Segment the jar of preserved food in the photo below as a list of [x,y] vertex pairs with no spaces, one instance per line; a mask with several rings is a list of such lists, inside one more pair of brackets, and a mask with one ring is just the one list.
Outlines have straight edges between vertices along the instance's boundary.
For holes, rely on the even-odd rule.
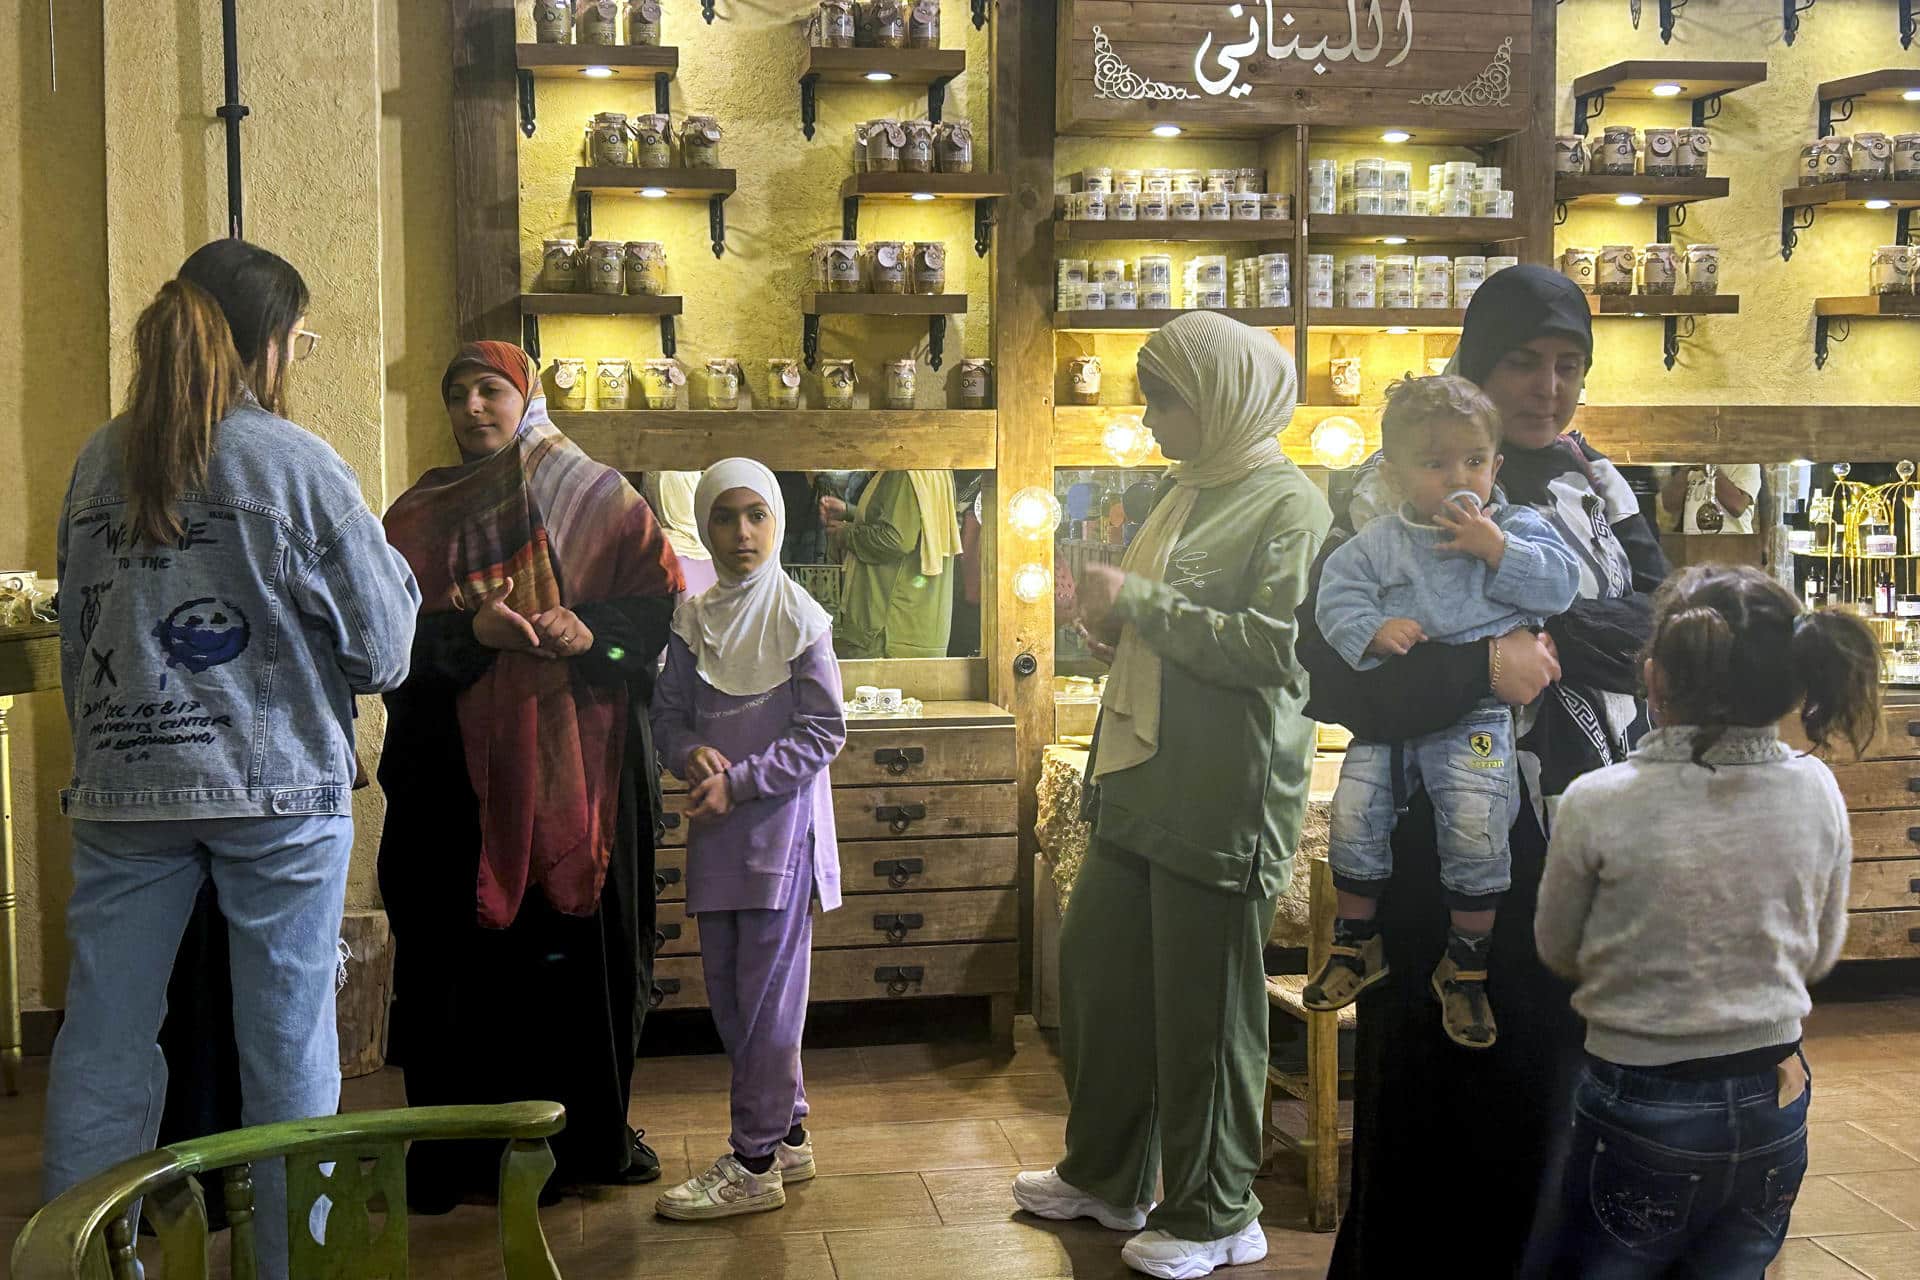
[[1261,195],[1257,193],[1236,193],[1230,198],[1232,219],[1239,221],[1259,221],[1261,217]]
[[958,367],[958,406],[963,409],[984,409],[990,405],[991,361],[983,358],[969,358],[961,360]]
[[820,47],[835,48],[852,48],[855,44],[855,21],[852,0],[821,0],[815,22],[815,44]]
[[908,21],[905,5],[899,0],[873,0],[864,11],[865,23],[870,34],[870,47],[886,49],[903,49],[908,47]]
[[569,293],[579,289],[579,257],[576,242],[571,238],[546,239],[543,244],[542,262],[537,285],[538,290],[544,292]]
[[1172,194],[1169,209],[1169,219],[1176,221],[1199,221],[1201,216],[1201,194],[1193,191],[1179,191]]
[[912,291],[917,294],[928,295],[943,294],[946,290],[945,245],[940,242],[918,242],[912,248]]
[[1676,171],[1680,177],[1698,177],[1706,175],[1708,158],[1711,147],[1710,131],[1703,127],[1687,127],[1679,130]]
[[1595,292],[1598,251],[1591,247],[1572,246],[1563,251],[1560,258],[1560,270],[1588,293]]
[[1129,191],[1117,191],[1107,196],[1107,212],[1110,220],[1119,221],[1137,221],[1140,197],[1138,193]]
[[585,263],[587,279],[587,291],[599,295],[619,295],[625,292],[624,267],[625,243],[617,241],[592,240],[585,248]]
[[1141,221],[1166,221],[1170,218],[1169,193],[1162,191],[1145,190],[1141,193],[1137,207],[1137,218]]
[[1920,131],[1897,134],[1892,141],[1892,171],[1895,179],[1905,181],[1920,179]]
[[682,165],[689,169],[716,169],[721,167],[720,156],[721,127],[716,117],[689,115],[683,123],[681,137]]
[[819,361],[822,401],[823,406],[830,410],[848,410],[853,409],[857,379],[853,360],[833,359]]
[[1877,295],[1905,295],[1915,292],[1913,252],[1906,245],[1889,245],[1876,248],[1870,256],[1869,271],[1870,293]]
[[868,122],[866,130],[866,158],[868,172],[898,172],[901,168],[901,153],[906,144],[906,135],[898,120],[880,119]]
[[1142,192],[1170,194],[1172,190],[1172,171],[1167,168],[1147,168],[1142,170]]
[[1168,254],[1144,254],[1136,260],[1136,282],[1143,287],[1153,288],[1157,287],[1172,288],[1172,257]]
[[575,23],[576,43],[583,45],[614,45],[619,43],[619,21],[621,5],[618,0],[581,0],[577,7]]
[[597,371],[595,391],[595,408],[605,411],[619,411],[628,409],[633,366],[629,360],[621,358],[602,358],[597,361]]
[[1820,182],[1846,181],[1852,174],[1852,159],[1850,141],[1843,137],[1830,137],[1820,141]]
[[1113,188],[1115,192],[1130,192],[1138,195],[1144,188],[1144,170],[1120,168],[1113,171]]
[[1209,191],[1201,195],[1201,218],[1205,221],[1230,221],[1233,215],[1233,200],[1231,195],[1224,191]]
[[838,294],[862,292],[862,277],[860,248],[857,241],[828,241],[823,246],[823,259],[825,271],[826,292]]
[[1635,273],[1635,253],[1630,245],[1606,245],[1601,247],[1595,266],[1595,292],[1604,295],[1624,295],[1632,293]]
[[1861,132],[1853,135],[1852,178],[1869,181],[1890,179],[1893,174],[1893,141],[1888,135],[1878,132]]
[[1673,244],[1661,242],[1644,245],[1641,258],[1641,293],[1653,295],[1667,295],[1676,293],[1679,270],[1677,250]]
[[935,159],[938,173],[967,174],[973,172],[974,160],[974,142],[971,124],[963,120],[942,122],[936,129],[935,142]]
[[626,293],[637,296],[662,296],[667,291],[667,260],[664,245],[659,242],[634,242],[625,243],[623,258]]
[[634,140],[634,163],[645,169],[664,169],[673,167],[672,141],[670,117],[665,114],[647,114],[636,117],[631,130]]
[[1069,398],[1072,403],[1082,405],[1094,405],[1099,403],[1101,386],[1101,362],[1099,356],[1079,356],[1069,361]]
[[624,112],[600,112],[593,117],[588,127],[588,159],[590,164],[605,166],[630,166],[633,162],[631,149],[632,131]]
[[935,168],[934,145],[934,126],[929,120],[908,120],[901,126],[905,139],[900,149],[899,168],[901,172],[924,174],[933,173]]
[[867,251],[867,274],[870,292],[877,294],[905,294],[910,292],[910,261],[905,242],[877,241],[869,245]]
[[740,388],[740,372],[738,362],[730,358],[717,358],[706,361],[705,388],[708,408],[714,410],[737,410]]
[[1284,193],[1263,193],[1259,196],[1261,220],[1287,220],[1291,218],[1291,197]]
[[1643,132],[1645,150],[1644,171],[1649,176],[1673,177],[1678,175],[1679,157],[1678,151],[1679,130],[1675,128],[1663,128],[1647,127]]
[[1631,126],[1607,126],[1603,131],[1601,138],[1592,144],[1588,168],[1591,173],[1623,175],[1635,173],[1637,147],[1636,132]]
[[941,31],[941,13],[939,0],[914,0],[908,16],[908,46],[917,49],[936,49],[940,47]]
[[650,410],[670,410],[677,407],[679,388],[685,385],[685,374],[673,359],[647,360],[641,369],[640,382],[644,407]]
[[536,0],[533,9],[536,39],[540,43],[571,43],[573,36],[574,9],[572,0]]
[[628,25],[628,43],[633,46],[658,47],[662,44],[661,7],[660,0],[629,0],[626,8]]
[[883,400],[885,408],[899,410],[913,409],[916,393],[917,369],[916,360],[902,359],[887,362],[883,368]]
[[577,358],[556,357],[549,369],[549,377],[552,388],[553,408],[564,411],[576,411],[585,409],[587,400],[587,383],[586,360]]
[[768,359],[767,392],[767,404],[770,409],[791,410],[799,408],[802,382],[802,367],[799,361],[785,358]]

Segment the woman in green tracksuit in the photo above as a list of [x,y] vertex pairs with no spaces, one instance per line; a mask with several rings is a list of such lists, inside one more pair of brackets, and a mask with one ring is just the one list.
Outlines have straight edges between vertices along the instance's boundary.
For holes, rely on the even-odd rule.
[[[1201,311],[1168,323],[1141,350],[1138,368],[1150,426],[1167,456],[1178,461],[1118,570],[1095,565],[1078,585],[1083,621],[1097,651],[1115,645],[1089,776],[1095,787],[1095,836],[1071,897],[1060,940],[1063,1057],[1071,1104],[1066,1154],[1055,1171],[1019,1175],[1013,1192],[1021,1207],[1046,1218],[1088,1217],[1135,1234],[1121,1252],[1130,1267],[1156,1277],[1195,1277],[1266,1255],[1252,1183],[1260,1161],[1268,1018],[1262,958],[1278,896],[1286,887],[1307,798],[1315,726],[1302,713],[1308,682],[1294,658],[1295,614],[1331,516],[1321,493],[1281,452],[1275,437],[1290,419],[1297,391],[1292,361],[1271,335]],[[1151,1206],[1158,1173],[1165,1200]]]

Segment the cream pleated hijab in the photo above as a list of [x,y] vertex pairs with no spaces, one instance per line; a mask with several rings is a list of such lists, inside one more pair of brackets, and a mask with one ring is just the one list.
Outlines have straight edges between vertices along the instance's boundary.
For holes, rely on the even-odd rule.
[[699,595],[682,600],[674,613],[672,629],[689,647],[701,679],[717,690],[734,696],[756,696],[790,679],[790,663],[831,630],[831,616],[784,571],[778,557],[785,524],[783,497],[774,474],[758,461],[732,457],[707,468],[696,489],[693,503],[699,537],[710,555],[713,549],[707,521],[716,498],[734,488],[746,488],[763,498],[774,519],[769,557],[745,578],[732,575],[719,555],[712,556],[718,582]]
[[[1291,419],[1298,393],[1292,358],[1271,335],[1215,313],[1195,312],[1178,317],[1157,331],[1139,352],[1138,367],[1174,389],[1196,415],[1202,428],[1198,454],[1169,470],[1176,487],[1157,504],[1128,547],[1121,568],[1159,583],[1201,491],[1233,483],[1266,466],[1289,465],[1276,437]],[[1123,629],[1103,698],[1095,774],[1101,776],[1139,765],[1156,755],[1160,738],[1162,659],[1127,625]]]

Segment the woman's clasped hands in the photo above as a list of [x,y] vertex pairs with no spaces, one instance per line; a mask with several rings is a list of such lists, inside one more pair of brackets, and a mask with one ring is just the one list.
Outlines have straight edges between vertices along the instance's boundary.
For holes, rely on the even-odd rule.
[[484,646],[506,652],[522,653],[545,660],[574,657],[589,651],[594,643],[593,631],[572,611],[561,605],[529,616],[518,613],[505,603],[513,588],[513,580],[509,578],[486,596],[474,611],[472,625],[475,638]]

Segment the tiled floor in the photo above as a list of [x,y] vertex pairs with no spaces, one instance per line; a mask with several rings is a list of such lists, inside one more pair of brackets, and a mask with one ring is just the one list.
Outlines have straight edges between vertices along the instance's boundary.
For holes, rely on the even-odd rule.
[[[820,1049],[806,1055],[820,1178],[790,1191],[785,1211],[715,1224],[671,1224],[651,1214],[658,1187],[600,1191],[542,1212],[547,1236],[568,1280],[783,1277],[792,1280],[1028,1280],[1127,1276],[1117,1254],[1121,1238],[1090,1223],[1043,1224],[1015,1215],[1008,1184],[1018,1169],[1047,1167],[1062,1149],[1066,1102],[1051,1041],[1024,1019],[1011,1058],[996,1057],[982,1044],[908,1044]],[[1769,1280],[1920,1280],[1920,994],[1889,997],[1822,1004],[1809,1024],[1808,1049],[1817,1076],[1809,1175],[1792,1219],[1791,1238]],[[634,1121],[647,1127],[670,1178],[684,1178],[723,1150],[727,1125],[725,1060],[700,1055],[646,1059],[635,1082]],[[0,1100],[0,1239],[9,1242],[34,1204],[45,1062],[34,1062],[24,1097]],[[1332,1238],[1304,1231],[1304,1189],[1296,1166],[1287,1164],[1259,1186],[1271,1251],[1265,1263],[1230,1274],[1304,1279],[1323,1276]],[[493,1209],[476,1206],[412,1223],[412,1258],[416,1277],[495,1275]],[[347,1084],[349,1108],[399,1105],[398,1075],[388,1072]]]

